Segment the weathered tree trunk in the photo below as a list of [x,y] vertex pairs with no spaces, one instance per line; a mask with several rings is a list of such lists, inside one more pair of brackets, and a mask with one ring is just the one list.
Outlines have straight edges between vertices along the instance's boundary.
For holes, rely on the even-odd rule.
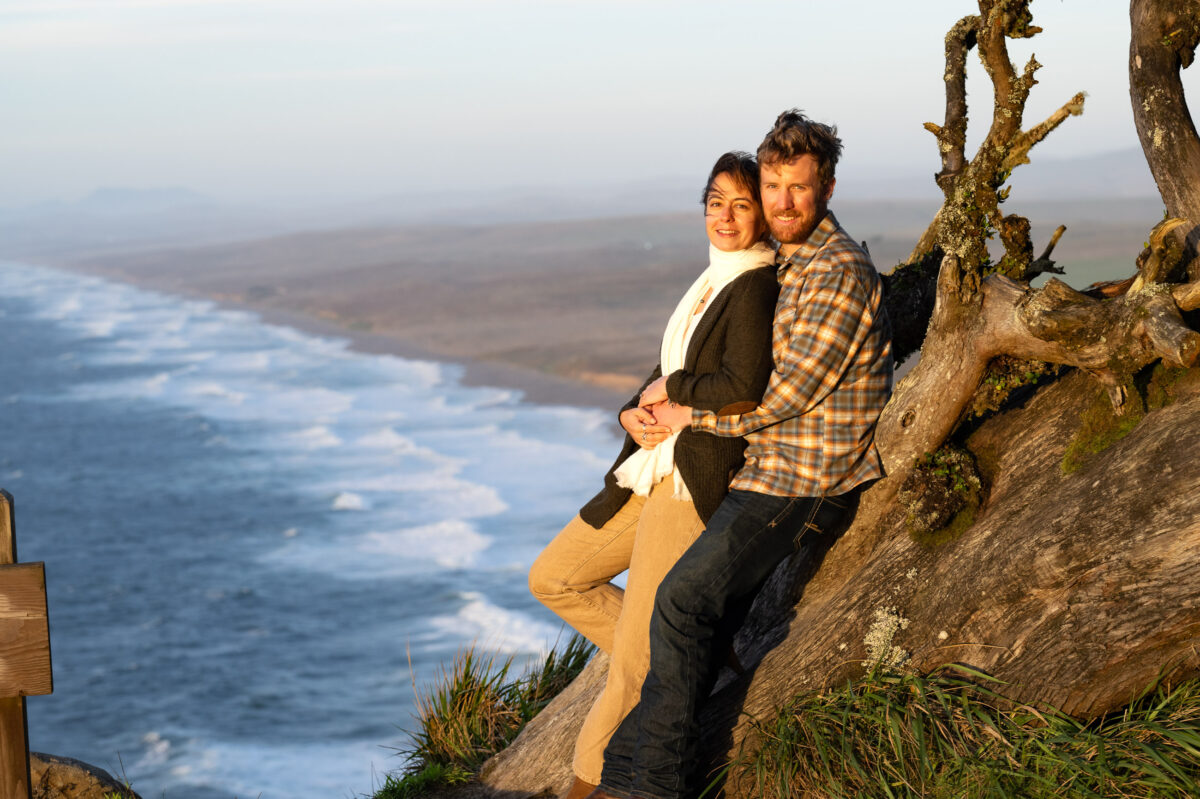
[[1200,37],[1200,5],[1192,0],[1132,0],[1130,8],[1131,36],[1129,67],[1132,108],[1139,139],[1169,216],[1186,218],[1200,225],[1200,141],[1186,102],[1180,71],[1192,63]]
[[1146,417],[1135,433],[1073,475],[1062,476],[1063,451],[1078,429],[1080,416],[1098,395],[1085,376],[1075,372],[1027,404],[985,424],[968,441],[991,485],[988,503],[966,535],[937,548],[923,547],[904,531],[903,511],[894,510],[879,533],[855,525],[829,552],[824,563],[841,561],[861,537],[882,539],[859,570],[835,578],[822,567],[808,585],[788,624],[786,640],[766,654],[740,703],[714,700],[711,728],[727,727],[740,718],[732,740],[740,744],[750,718],[768,718],[782,697],[834,683],[858,673],[868,658],[864,640],[881,611],[909,620],[892,643],[911,655],[908,666],[922,672],[948,662],[968,663],[1011,683],[1005,690],[1018,699],[1045,702],[1086,717],[1120,705],[1172,665],[1194,674],[1200,666],[1192,645],[1200,628],[1199,582],[1189,565],[1200,551],[1200,469],[1191,453],[1200,441],[1200,371],[1190,370],[1186,399]]
[[[947,198],[936,219],[936,236],[913,253],[942,252],[939,270],[915,262],[889,276],[889,291],[925,292],[919,297],[889,297],[889,308],[914,308],[929,317],[896,320],[906,342],[923,338],[920,361],[898,386],[880,421],[876,437],[889,475],[866,492],[853,525],[836,541],[811,542],[773,576],[738,638],[738,652],[752,673],[722,684],[706,707],[703,722],[712,766],[754,739],[753,719],[770,717],[794,694],[843,681],[882,659],[921,671],[952,662],[967,663],[1007,681],[1010,696],[1086,716],[1113,710],[1165,672],[1200,674],[1200,571],[1194,568],[1200,548],[1200,408],[1200,336],[1187,321],[1200,304],[1200,275],[1185,269],[1195,252],[1193,219],[1200,219],[1200,150],[1176,77],[1196,47],[1200,3],[1173,0],[1133,0],[1132,93],[1144,149],[1175,218],[1159,223],[1136,264],[1137,277],[1108,292],[1079,292],[1054,279],[1037,291],[1027,281],[1038,272],[1056,271],[1048,252],[1035,260],[1026,219],[1001,213],[1002,185],[1031,147],[1083,103],[1078,95],[1043,124],[1022,131],[1023,108],[1039,65],[1033,59],[1018,73],[1009,60],[1005,39],[1035,35],[1028,0],[979,0],[979,15],[962,18],[946,36],[947,100],[944,125],[931,125],[944,161],[936,179]],[[570,782],[569,749],[597,684],[597,669],[590,669],[577,688],[551,705],[484,771],[484,783],[513,797],[560,790]],[[975,456],[986,491],[972,526],[952,540],[936,545],[910,534],[910,512],[896,501],[919,458],[953,437]],[[1078,367],[969,431],[962,425],[986,375],[1005,357]],[[992,124],[974,159],[965,158],[965,58],[975,46],[994,85]],[[1064,455],[1086,418],[1108,413],[1113,425],[1141,420],[1131,434],[1067,474]],[[985,244],[994,231],[1004,245],[1005,257],[992,265]],[[1176,369],[1147,382],[1148,366],[1160,360]],[[1167,86],[1169,97],[1149,103],[1141,94]],[[750,795],[742,785],[726,783],[730,796]]]

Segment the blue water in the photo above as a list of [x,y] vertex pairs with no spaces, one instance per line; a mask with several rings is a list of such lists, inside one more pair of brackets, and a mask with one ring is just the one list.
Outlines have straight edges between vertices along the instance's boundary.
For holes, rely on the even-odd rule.
[[127,778],[143,796],[172,799],[352,797],[367,794],[404,761],[397,754],[413,725],[414,685],[425,686],[458,650],[473,643],[528,661],[555,643],[561,626],[526,593],[525,572],[538,550],[595,490],[616,444],[608,411],[523,404],[515,391],[461,386],[458,366],[354,353],[342,342],[264,324],[251,314],[43,268],[5,262],[0,267],[0,405],[3,409],[0,485],[15,495],[19,559],[46,562],[55,691],[27,701],[31,748],[93,763]]

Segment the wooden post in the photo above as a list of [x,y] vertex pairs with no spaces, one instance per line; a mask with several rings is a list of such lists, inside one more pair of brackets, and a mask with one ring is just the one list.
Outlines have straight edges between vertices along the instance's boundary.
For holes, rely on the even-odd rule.
[[0,488],[0,799],[32,799],[27,736],[27,721],[24,696],[52,693],[52,681],[43,563],[17,564],[12,495]]

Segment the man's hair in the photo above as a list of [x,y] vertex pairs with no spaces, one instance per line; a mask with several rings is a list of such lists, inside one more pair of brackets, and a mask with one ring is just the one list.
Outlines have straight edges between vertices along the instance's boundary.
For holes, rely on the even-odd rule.
[[740,151],[731,151],[720,156],[713,167],[706,183],[701,199],[702,205],[706,205],[716,179],[721,173],[728,173],[736,184],[741,188],[749,192],[755,203],[761,206],[761,195],[758,165],[753,156],[748,153]]
[[779,115],[772,129],[766,136],[757,151],[758,161],[761,166],[774,166],[808,154],[813,155],[817,161],[819,178],[826,187],[835,176],[835,168],[842,149],[842,144],[835,127],[810,120],[800,109],[789,109]]

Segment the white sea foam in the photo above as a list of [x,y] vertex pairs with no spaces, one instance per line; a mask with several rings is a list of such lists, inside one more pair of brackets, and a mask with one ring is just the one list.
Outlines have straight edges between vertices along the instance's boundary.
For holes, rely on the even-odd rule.
[[380,509],[400,504],[409,505],[417,498],[426,500],[430,507],[428,513],[437,515],[448,514],[461,519],[475,519],[497,516],[509,510],[509,504],[504,501],[495,487],[461,479],[439,472],[415,472],[362,479],[355,483],[355,491],[370,495]]
[[263,350],[241,352],[223,354],[219,366],[222,371],[229,372],[245,372],[260,373],[265,372],[272,368],[274,353]]
[[187,391],[197,398],[215,399],[227,401],[238,406],[245,401],[247,394],[233,390],[217,382],[199,382],[188,387]]
[[80,296],[76,294],[63,294],[55,301],[50,301],[43,305],[41,312],[34,315],[38,318],[59,321],[65,321],[76,317],[83,306]]
[[390,426],[385,426],[377,430],[359,437],[355,442],[360,446],[372,449],[387,449],[396,454],[404,454],[413,455],[417,454],[432,455],[434,451],[417,447],[411,439],[399,434]]
[[460,519],[451,519],[443,522],[385,533],[379,532],[369,532],[363,536],[358,548],[369,555],[406,558],[426,558],[445,569],[460,569],[474,565],[477,555],[489,547],[493,539],[480,533],[475,525]]
[[475,643],[484,651],[497,651],[508,654],[532,654],[540,656],[546,654],[559,633],[559,627],[535,619],[522,613],[511,611],[491,603],[483,596],[474,592],[464,592],[459,595],[462,604],[454,615],[441,615],[430,620],[431,626],[444,632],[450,633]]
[[320,425],[287,434],[288,438],[302,448],[311,449],[324,449],[339,446],[344,442],[326,426]]
[[281,568],[306,571],[344,580],[388,580],[418,575],[428,576],[433,571],[459,571],[479,568],[480,556],[494,544],[494,537],[483,533],[477,525],[459,518],[451,518],[436,522],[413,526],[349,533],[333,539],[284,534],[285,541],[277,548],[261,558],[262,562]]
[[157,732],[152,731],[142,736],[142,741],[144,748],[139,761],[135,764],[135,768],[143,769],[165,764],[171,753],[171,742]]
[[366,499],[359,494],[348,492],[340,492],[333,500],[331,506],[332,510],[345,511],[356,511],[367,510],[370,506]]
[[322,799],[370,795],[370,788],[381,786],[386,772],[399,769],[404,764],[387,745],[403,745],[402,735],[392,740],[280,744],[258,741],[225,741],[196,737],[180,743],[165,771],[173,786],[163,790],[167,797],[189,795],[197,788],[215,786],[232,796],[266,799]]
[[85,324],[81,326],[83,330],[88,338],[106,338],[111,337],[118,323],[117,319],[97,319]]

